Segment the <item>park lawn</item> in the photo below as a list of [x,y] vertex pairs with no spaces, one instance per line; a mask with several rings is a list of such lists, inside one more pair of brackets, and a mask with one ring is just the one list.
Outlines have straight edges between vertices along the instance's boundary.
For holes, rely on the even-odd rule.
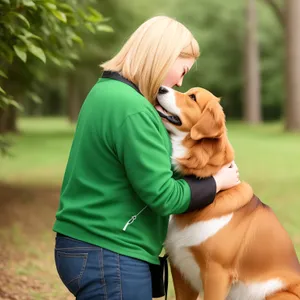
[[71,144],[75,126],[69,123],[66,119],[60,118],[24,118],[19,120],[19,127],[20,133],[16,135],[9,135],[8,140],[12,146],[10,149],[10,156],[4,158],[0,158],[0,181],[5,182],[14,182],[37,185],[59,185],[61,181],[68,156]]
[[[20,134],[7,137],[13,144],[11,151],[11,157],[0,158],[0,181],[7,192],[3,194],[0,185],[0,199],[5,196],[5,202],[0,202],[5,222],[0,222],[0,236],[4,249],[10,253],[6,269],[10,276],[16,276],[16,282],[21,282],[20,286],[26,287],[26,297],[21,299],[67,299],[65,290],[58,280],[53,262],[53,241],[54,235],[51,231],[59,196],[59,189],[71,144],[75,127],[62,118],[22,118],[19,122]],[[267,204],[271,206],[295,243],[298,255],[300,256],[300,220],[299,216],[300,206],[300,134],[284,134],[281,123],[273,123],[256,126],[248,126],[239,122],[228,122],[228,134],[236,153],[236,161],[239,167],[241,179],[249,182],[253,187],[257,196]],[[170,292],[171,297],[173,293],[172,286]],[[3,203],[7,204],[3,209]]]

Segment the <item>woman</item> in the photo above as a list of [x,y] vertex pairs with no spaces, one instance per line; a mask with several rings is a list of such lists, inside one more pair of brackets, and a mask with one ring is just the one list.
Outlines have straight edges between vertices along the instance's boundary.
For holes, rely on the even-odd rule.
[[149,264],[159,264],[159,257],[166,234],[169,216],[199,209],[213,202],[216,192],[236,185],[239,181],[237,168],[224,168],[213,177],[203,180],[191,177],[175,178],[171,164],[171,144],[166,130],[154,106],[157,92],[160,86],[181,86],[184,76],[190,69],[199,55],[199,47],[189,30],[180,23],[168,17],[154,17],[143,24],[135,31],[116,56],[102,65],[104,72],[102,77],[91,90],[82,106],[62,186],[60,202],[53,230],[57,232],[55,255],[57,270],[63,282],[77,299],[148,300],[152,299],[152,285]]

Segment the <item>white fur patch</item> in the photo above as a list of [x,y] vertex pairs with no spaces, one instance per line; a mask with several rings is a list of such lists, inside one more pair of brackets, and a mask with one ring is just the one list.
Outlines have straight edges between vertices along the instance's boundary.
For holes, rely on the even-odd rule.
[[283,289],[284,285],[282,281],[278,279],[272,279],[267,281],[258,283],[251,283],[247,284],[240,282],[235,283],[232,287],[228,296],[225,300],[263,300],[268,296],[277,291]]
[[181,111],[179,107],[177,107],[176,102],[175,94],[173,89],[164,86],[162,87],[168,90],[168,92],[164,94],[158,94],[157,97],[159,104],[165,109],[172,114],[176,115],[176,116],[180,117]]
[[180,166],[177,161],[178,158],[182,158],[186,156],[187,154],[187,148],[182,145],[182,142],[187,134],[186,132],[182,132],[178,130],[174,127],[173,130],[177,130],[178,132],[175,134],[171,134],[170,137],[172,145],[172,163],[174,166],[176,171],[181,171]]
[[170,221],[169,225],[169,229],[167,238],[167,242],[175,243],[174,247],[187,247],[192,246],[199,245],[214,235],[230,222],[231,218],[232,220],[233,213],[217,218],[214,218],[206,221],[202,221],[189,225],[182,229],[179,229],[173,217]]
[[180,271],[184,277],[188,280],[195,290],[202,292],[202,284],[200,276],[201,271],[192,254],[187,247],[199,245],[214,235],[230,222],[233,214],[228,215],[206,221],[198,222],[181,229],[177,225],[173,217],[170,220],[167,238],[165,244],[166,249],[173,263]]

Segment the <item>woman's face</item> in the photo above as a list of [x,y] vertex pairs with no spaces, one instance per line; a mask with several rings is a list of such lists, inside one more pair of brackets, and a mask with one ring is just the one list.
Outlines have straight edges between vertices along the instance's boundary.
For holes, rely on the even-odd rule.
[[173,88],[172,87],[176,86],[180,87],[182,85],[183,79],[186,73],[190,70],[193,65],[195,61],[195,58],[186,58],[178,57],[173,65],[168,72],[164,81],[162,85]]

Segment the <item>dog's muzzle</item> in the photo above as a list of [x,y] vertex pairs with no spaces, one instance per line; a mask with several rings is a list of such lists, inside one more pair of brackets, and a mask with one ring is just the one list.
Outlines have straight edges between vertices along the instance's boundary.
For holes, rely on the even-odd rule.
[[[171,123],[178,126],[182,125],[182,123],[179,117],[174,115],[173,115],[169,112],[160,104],[158,98],[157,100],[158,104],[156,107],[156,109],[161,118],[163,118],[167,120]],[[165,87],[160,87],[158,93],[160,95],[164,95],[168,93],[169,92],[168,89],[164,88]],[[158,108],[161,108],[164,112],[163,112]],[[164,113],[165,111],[167,113]]]
[[180,119],[178,118],[180,117],[175,116],[171,116],[163,114],[161,111],[157,110],[159,115],[160,115],[161,118],[165,118],[166,119],[171,123],[178,126],[182,125],[182,123]]

